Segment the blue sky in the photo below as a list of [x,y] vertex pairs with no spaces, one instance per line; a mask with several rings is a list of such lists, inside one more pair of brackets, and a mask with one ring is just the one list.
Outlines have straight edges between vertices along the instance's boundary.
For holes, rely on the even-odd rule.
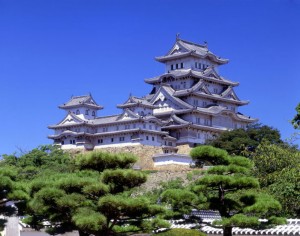
[[65,115],[57,106],[69,100],[72,95],[82,95],[91,93],[97,102],[105,107],[99,114],[110,115],[120,112],[116,105],[125,101],[130,93],[140,97],[150,92],[151,86],[144,83],[144,79],[156,76],[164,72],[163,64],[155,61],[153,57],[165,54],[173,45],[176,33],[180,33],[180,38],[199,43],[208,42],[209,49],[218,55],[230,59],[229,64],[220,67],[220,74],[229,80],[241,82],[236,91],[241,100],[250,100],[250,104],[239,109],[242,113],[259,118],[262,123],[278,128],[284,138],[289,138],[294,131],[289,122],[295,114],[295,107],[300,101],[300,0],[251,0],[187,0],[183,1],[169,0],[118,1],[114,0],[0,0],[0,88],[1,110],[0,115],[1,135],[0,154],[27,151],[39,145],[52,143],[46,136],[53,133],[46,126],[59,122]]

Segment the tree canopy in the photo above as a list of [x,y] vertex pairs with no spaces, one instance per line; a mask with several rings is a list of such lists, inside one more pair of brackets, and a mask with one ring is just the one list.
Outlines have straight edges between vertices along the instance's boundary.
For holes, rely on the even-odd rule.
[[245,129],[235,129],[231,131],[225,131],[223,132],[213,140],[207,140],[206,144],[225,150],[231,155],[251,155],[251,152],[255,151],[256,147],[263,141],[261,140],[266,140],[274,144],[281,144],[285,143],[281,139],[280,134],[278,130],[266,125],[254,124],[249,126]]
[[300,102],[295,109],[296,110],[296,114],[292,120],[292,123],[295,129],[299,129],[300,127]]
[[132,154],[113,154],[98,152],[93,152],[86,154],[80,154],[73,159],[75,168],[73,172],[60,173],[42,174],[32,180],[30,184],[27,211],[31,216],[26,219],[26,222],[37,229],[44,227],[45,220],[50,223],[48,230],[49,233],[54,234],[66,232],[74,230],[78,230],[81,235],[113,235],[117,232],[136,232],[148,230],[158,227],[167,227],[168,225],[165,221],[152,217],[163,212],[163,208],[150,202],[150,200],[143,196],[135,197],[131,195],[132,189],[140,185],[146,181],[146,176],[141,172],[130,169],[136,159]]
[[253,159],[255,166],[253,174],[259,179],[260,185],[281,202],[282,206],[281,215],[288,217],[300,217],[300,204],[299,206],[300,198],[300,151],[296,149],[278,145],[271,144],[267,142],[262,142],[253,154]]
[[[281,209],[281,204],[265,192],[261,191],[258,180],[250,175],[253,167],[253,163],[250,159],[240,156],[230,156],[226,151],[210,146],[200,146],[195,148],[191,152],[191,157],[198,163],[209,162],[215,165],[208,169],[204,176],[195,181],[195,183],[187,189],[181,191],[169,190],[163,193],[163,201],[170,204],[175,209],[181,201],[185,201],[184,205],[194,207],[192,208],[215,210],[220,213],[222,219],[214,222],[214,227],[222,227],[225,236],[232,236],[232,228],[234,226],[243,228],[248,227],[257,229],[262,228],[269,227],[275,224],[284,223],[283,219],[275,217],[275,213]],[[261,222],[258,218],[264,218],[268,220],[267,222]]]

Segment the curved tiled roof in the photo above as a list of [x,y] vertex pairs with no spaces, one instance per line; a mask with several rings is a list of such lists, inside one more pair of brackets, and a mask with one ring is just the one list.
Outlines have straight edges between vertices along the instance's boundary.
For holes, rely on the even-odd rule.
[[153,104],[160,93],[162,93],[168,97],[168,99],[169,99],[176,104],[177,104],[183,108],[181,109],[193,108],[191,107],[194,107],[189,104],[178,98],[173,96],[173,95],[175,91],[170,85],[162,85],[158,90],[155,95],[154,95],[150,101]]
[[134,96],[130,96],[125,103],[117,105],[117,107],[122,108],[133,107],[139,105],[150,108],[154,109],[155,108],[157,107],[155,106],[149,102],[144,98],[139,98]]
[[92,97],[92,95],[84,95],[82,96],[72,96],[70,100],[66,103],[63,103],[65,104],[59,106],[59,108],[63,109],[77,107],[85,106],[88,107],[98,109],[98,110],[103,108],[103,107],[98,105]]
[[156,57],[156,60],[160,62],[166,62],[166,61],[189,56],[192,56],[200,58],[206,58],[220,65],[228,63],[229,60],[216,56],[215,54],[208,50],[207,45],[202,45],[190,42],[185,40],[179,39],[177,39],[174,45],[170,51],[164,56],[158,57]]
[[222,77],[218,78],[210,77],[209,74],[204,71],[203,72],[194,70],[192,69],[177,69],[179,70],[174,70],[156,77],[148,79],[145,79],[144,81],[149,84],[162,83],[163,78],[170,77],[176,78],[180,78],[190,76],[200,79],[204,79],[207,81],[209,81],[227,85],[237,86],[239,84],[238,82],[234,82],[227,80]]
[[[300,220],[298,219],[291,219],[287,220],[288,223],[284,225],[279,225],[269,229],[260,230],[256,230],[248,228],[243,228],[233,227],[232,231],[233,235],[300,235]],[[215,228],[214,228],[210,226],[205,226],[201,228],[202,231],[208,234],[223,234],[223,229]]]

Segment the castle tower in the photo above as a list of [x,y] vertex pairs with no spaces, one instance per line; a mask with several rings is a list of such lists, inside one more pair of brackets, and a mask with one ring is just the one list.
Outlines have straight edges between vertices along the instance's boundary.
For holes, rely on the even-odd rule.
[[217,56],[208,49],[207,44],[201,45],[177,38],[172,48],[166,55],[159,57],[155,57],[157,61],[165,64],[165,73],[159,76],[150,79],[146,79],[145,82],[152,85],[153,89],[147,97],[150,102],[159,108],[154,109],[153,114],[164,121],[168,121],[167,125],[163,127],[163,130],[168,131],[171,136],[177,138],[177,144],[190,144],[190,145],[203,143],[208,139],[212,138],[222,131],[245,127],[256,120],[238,112],[238,107],[250,103],[239,99],[234,90],[239,83],[228,80],[219,75],[218,71],[218,67],[222,65],[227,64],[229,60]]

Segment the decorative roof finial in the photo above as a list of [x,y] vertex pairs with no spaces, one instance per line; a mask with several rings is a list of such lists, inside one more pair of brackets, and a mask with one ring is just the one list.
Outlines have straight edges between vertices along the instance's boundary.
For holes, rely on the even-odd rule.
[[177,42],[180,38],[178,37],[180,37],[180,33],[177,33],[176,36],[176,40]]
[[204,41],[204,46],[207,47],[208,47],[208,45],[207,41]]

